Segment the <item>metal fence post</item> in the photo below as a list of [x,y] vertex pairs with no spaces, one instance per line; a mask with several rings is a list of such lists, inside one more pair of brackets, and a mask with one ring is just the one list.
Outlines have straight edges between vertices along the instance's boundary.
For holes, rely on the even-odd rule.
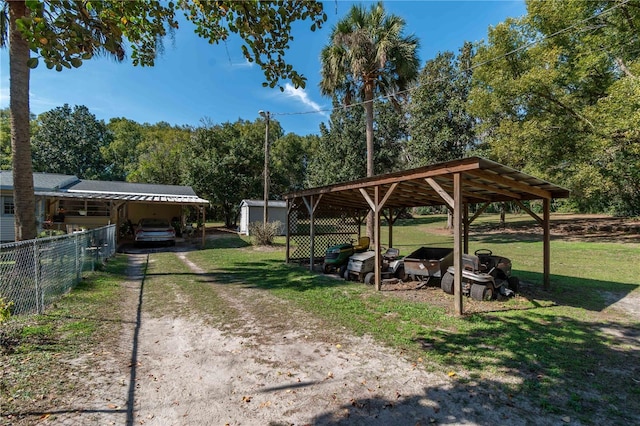
[[75,253],[76,275],[76,282],[80,282],[81,272],[81,268],[79,242],[79,234],[74,234],[75,244]]
[[40,301],[40,282],[41,276],[39,255],[38,251],[37,240],[33,240],[33,258],[34,276],[35,298],[36,309],[37,313],[41,314],[42,313]]

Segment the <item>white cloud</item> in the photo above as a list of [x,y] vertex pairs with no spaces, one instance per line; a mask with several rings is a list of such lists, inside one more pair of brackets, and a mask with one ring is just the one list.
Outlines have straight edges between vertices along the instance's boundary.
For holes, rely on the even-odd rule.
[[320,112],[321,114],[326,116],[326,113],[321,111],[321,106],[309,98],[308,94],[306,93],[304,89],[296,88],[290,83],[285,83],[284,93],[286,96],[291,97],[301,102],[307,107],[311,108],[313,111]]

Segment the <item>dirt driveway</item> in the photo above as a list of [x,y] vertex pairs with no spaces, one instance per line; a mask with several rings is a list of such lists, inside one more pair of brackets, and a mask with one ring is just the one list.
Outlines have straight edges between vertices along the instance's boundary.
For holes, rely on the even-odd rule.
[[[89,355],[92,359],[83,381],[88,381],[91,390],[68,402],[70,409],[61,410],[46,424],[183,425],[334,425],[523,424],[576,424],[573,419],[557,417],[538,417],[538,409],[516,400],[499,389],[482,387],[457,371],[428,371],[420,364],[410,364],[399,354],[378,345],[369,338],[352,336],[345,331],[329,328],[321,319],[291,308],[287,303],[259,290],[211,283],[220,298],[240,312],[242,326],[231,330],[208,325],[206,319],[195,317],[152,316],[145,309],[144,278],[141,271],[148,255],[130,255],[129,279],[124,285],[128,294],[127,301],[122,307],[125,316],[118,344]],[[197,274],[205,274],[182,253],[174,253]]]

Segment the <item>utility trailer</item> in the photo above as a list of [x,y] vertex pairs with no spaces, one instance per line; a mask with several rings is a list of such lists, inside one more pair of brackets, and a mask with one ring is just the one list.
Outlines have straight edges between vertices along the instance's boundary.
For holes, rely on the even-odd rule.
[[415,288],[421,288],[427,285],[430,279],[433,277],[440,279],[443,277],[449,267],[453,265],[453,249],[447,248],[425,247],[421,247],[404,258],[404,274],[410,279],[421,283]]

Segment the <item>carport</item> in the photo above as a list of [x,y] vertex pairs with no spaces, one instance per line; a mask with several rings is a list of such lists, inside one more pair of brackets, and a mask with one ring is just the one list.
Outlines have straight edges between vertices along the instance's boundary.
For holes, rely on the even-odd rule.
[[[309,265],[312,270],[318,249],[315,243],[316,222],[322,217],[343,218],[356,218],[357,232],[367,213],[372,211],[374,220],[375,288],[380,291],[382,261],[380,235],[381,215],[386,218],[389,228],[389,247],[393,246],[393,225],[401,211],[411,207],[445,205],[453,215],[454,265],[457,272],[461,270],[463,252],[468,254],[469,225],[492,203],[510,201],[516,203],[534,219],[543,228],[543,281],[545,290],[550,287],[550,205],[552,199],[566,198],[570,195],[568,190],[496,162],[479,157],[471,157],[418,168],[290,193],[284,197],[287,202],[287,262],[290,262],[291,236],[296,229],[308,229],[309,253]],[[456,273],[454,284],[454,306],[456,314],[462,314],[463,309],[461,286],[461,274]],[[522,202],[529,200],[542,200],[542,217],[535,213]],[[472,203],[481,205],[470,218],[469,207]],[[302,221],[296,219],[301,216],[305,216],[305,227],[298,226]],[[354,227],[350,227],[345,231],[353,232]],[[335,228],[339,226],[334,222],[331,226]]]
[[[196,208],[198,219],[205,223],[205,209],[209,202],[195,195],[174,194],[160,193],[156,194],[146,193],[134,193],[79,190],[73,191],[37,192],[36,196],[43,197],[47,199],[50,204],[60,200],[76,200],[99,201],[105,204],[109,213],[108,218],[110,223],[116,223],[116,229],[120,229],[122,222],[120,211],[126,206],[134,204],[147,205],[154,209],[164,205],[171,205],[184,207],[189,206]],[[205,226],[202,226],[201,233],[201,246],[205,247]],[[91,219],[91,217],[76,217],[75,220],[86,219]],[[168,184],[162,187],[170,187]],[[110,183],[114,185],[118,183]]]

